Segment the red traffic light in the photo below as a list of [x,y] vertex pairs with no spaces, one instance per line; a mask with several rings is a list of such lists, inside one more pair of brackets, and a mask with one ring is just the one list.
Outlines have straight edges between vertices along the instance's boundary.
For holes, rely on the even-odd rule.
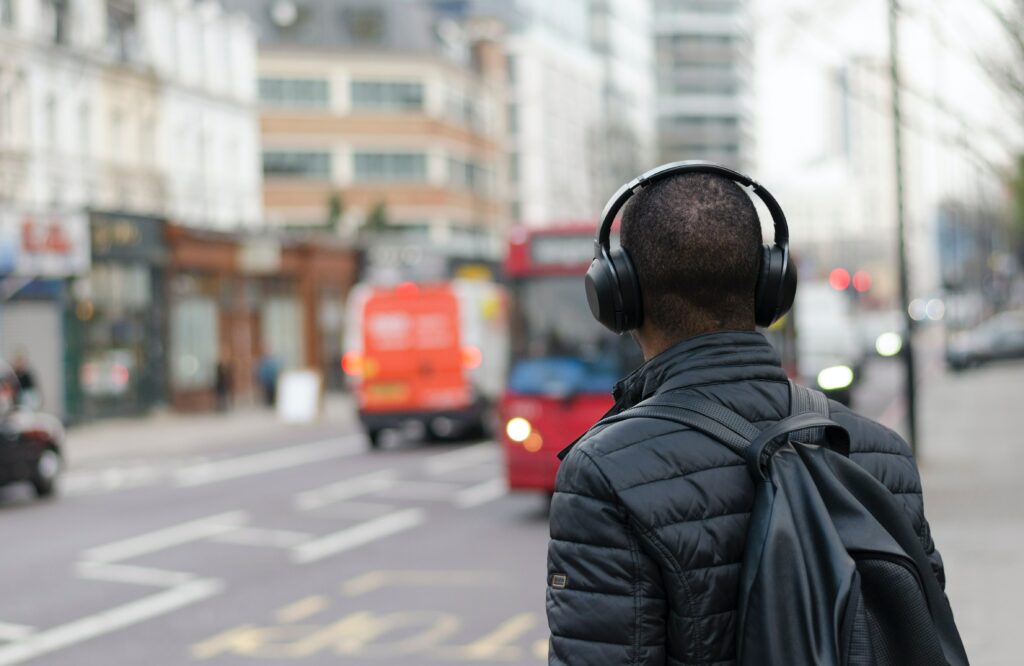
[[832,288],[839,291],[844,291],[851,285],[851,278],[850,274],[846,269],[840,268],[836,268],[831,271],[828,282]]

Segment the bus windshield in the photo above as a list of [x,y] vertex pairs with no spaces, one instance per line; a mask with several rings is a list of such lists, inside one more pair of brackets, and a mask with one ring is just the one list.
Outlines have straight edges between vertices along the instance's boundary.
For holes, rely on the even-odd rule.
[[583,393],[608,393],[616,382],[642,362],[641,350],[629,336],[617,336],[601,327],[592,317],[586,301],[582,278],[578,276],[554,276],[550,277],[532,277],[518,281],[515,286],[512,319],[512,364],[508,388],[515,393],[571,396]]

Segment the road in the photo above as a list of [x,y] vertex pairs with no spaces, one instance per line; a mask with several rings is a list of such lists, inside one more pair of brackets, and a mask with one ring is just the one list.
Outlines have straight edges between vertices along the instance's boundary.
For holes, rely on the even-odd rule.
[[[4,547],[0,551],[4,595],[0,596],[0,666],[28,663],[56,666],[211,663],[224,666],[263,663],[336,664],[540,664],[545,662],[547,632],[543,612],[547,527],[545,497],[507,494],[496,444],[408,445],[371,453],[349,418],[297,432],[278,430],[204,444],[200,429],[177,438],[170,433],[144,457],[125,455],[125,445],[71,468],[61,498],[37,503],[21,487],[5,490],[0,500]],[[891,363],[871,368],[859,398],[874,417],[891,408],[898,372]]]

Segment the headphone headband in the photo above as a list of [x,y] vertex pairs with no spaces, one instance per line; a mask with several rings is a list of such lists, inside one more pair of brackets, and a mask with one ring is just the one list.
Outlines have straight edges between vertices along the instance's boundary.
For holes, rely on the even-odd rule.
[[647,171],[621,187],[606,204],[602,214],[602,221],[595,239],[595,258],[599,258],[609,249],[611,229],[618,213],[629,199],[653,183],[671,176],[687,173],[703,173],[721,176],[749,188],[763,201],[772,217],[774,228],[774,244],[785,250],[788,250],[789,238],[788,224],[780,205],[767,189],[746,175],[723,166],[703,161],[693,160],[668,163]]

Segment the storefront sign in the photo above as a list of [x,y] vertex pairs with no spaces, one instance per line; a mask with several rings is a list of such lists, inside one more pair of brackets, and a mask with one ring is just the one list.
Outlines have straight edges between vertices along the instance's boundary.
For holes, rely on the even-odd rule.
[[165,222],[160,219],[114,213],[93,212],[90,216],[92,255],[94,261],[105,259],[141,260],[152,263],[163,263],[166,257],[165,232]]
[[238,249],[238,268],[244,274],[271,274],[280,271],[282,251],[280,242],[274,239],[266,238],[245,239]]
[[87,217],[83,214],[48,213],[38,214],[0,213],[0,273],[33,278],[56,278],[74,276],[88,271],[90,264],[90,243]]

